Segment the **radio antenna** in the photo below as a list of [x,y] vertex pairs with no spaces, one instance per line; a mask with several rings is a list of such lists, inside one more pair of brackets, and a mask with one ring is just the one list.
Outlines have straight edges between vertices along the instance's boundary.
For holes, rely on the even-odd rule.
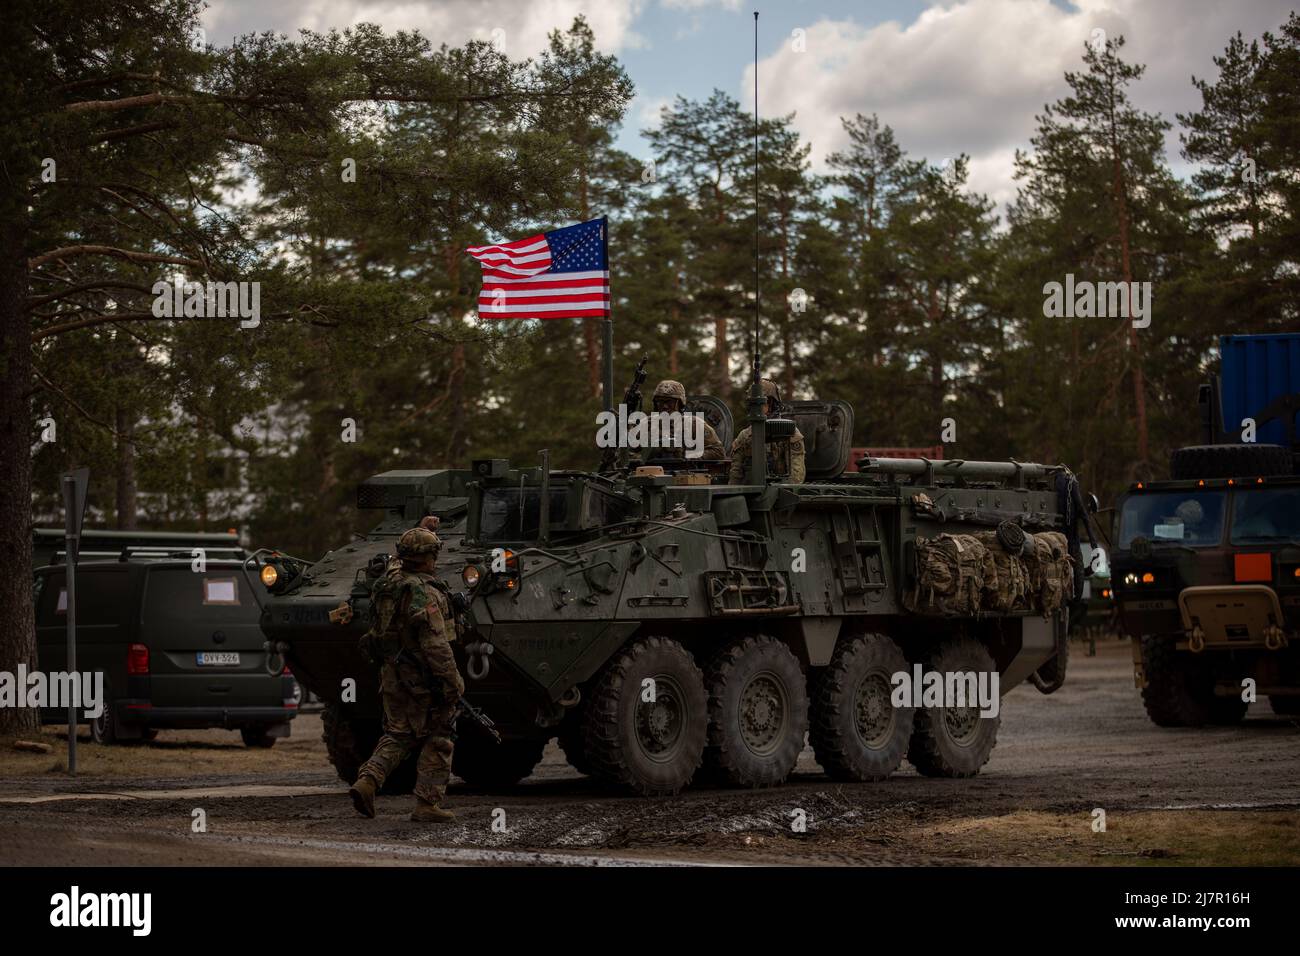
[[754,262],[754,285],[755,295],[752,346],[753,361],[750,392],[747,407],[751,436],[750,484],[765,485],[767,460],[765,417],[765,404],[761,388],[761,360],[759,338],[761,308],[760,263],[759,172],[759,143],[760,133],[758,103],[758,23],[759,13],[755,10],[754,17]]

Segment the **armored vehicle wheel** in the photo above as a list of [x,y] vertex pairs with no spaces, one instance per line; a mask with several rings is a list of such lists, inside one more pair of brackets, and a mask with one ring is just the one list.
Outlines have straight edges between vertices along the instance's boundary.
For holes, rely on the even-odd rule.
[[585,715],[587,701],[586,696],[565,716],[559,728],[557,743],[571,766],[583,775],[592,775],[591,762],[586,758],[584,737]]
[[793,769],[803,747],[808,725],[808,704],[805,678],[799,663],[787,646],[775,638],[761,635],[742,638],[725,649],[711,662],[705,679],[709,711],[708,734],[704,760],[711,777],[735,785],[750,787],[771,787],[783,783]]
[[[584,738],[586,756],[595,775],[612,784],[645,796],[676,794],[689,783],[702,762],[707,730],[707,707],[703,676],[690,653],[678,642],[660,637],[647,637],[625,645],[594,683],[586,714]],[[653,700],[645,699],[653,689]]]
[[1209,703],[1209,722],[1218,725],[1233,725],[1241,722],[1245,715],[1249,706],[1247,702],[1241,699],[1239,694],[1235,696],[1224,697],[1215,696]]
[[1269,695],[1269,701],[1270,707],[1275,714],[1285,716],[1289,716],[1300,715],[1300,697],[1290,696],[1277,696]]
[[488,790],[509,788],[529,776],[541,760],[547,739],[508,739],[499,744],[485,734],[472,732],[457,737],[452,758],[452,772],[473,788]]
[[1176,651],[1174,641],[1149,635],[1141,637],[1141,652],[1146,684],[1140,693],[1149,718],[1159,727],[1194,727],[1203,725],[1210,720],[1210,703],[1213,699],[1213,683],[1204,667],[1188,653]]
[[[326,746],[328,756],[340,779],[350,784],[355,781],[361,766],[371,755],[382,733],[380,721],[372,719],[346,717],[343,704],[327,703],[322,712],[322,739]],[[416,755],[412,755],[390,774],[380,792],[384,794],[410,794],[414,788],[416,772]]]
[[[940,777],[974,777],[988,760],[995,745],[1001,717],[981,717],[979,704],[962,707],[921,707],[915,711],[915,723],[907,757],[922,775]],[[989,673],[996,671],[996,665],[985,646],[967,636],[947,639],[929,654],[924,671],[935,671],[943,675],[960,672]]]
[[848,781],[872,781],[886,779],[902,762],[913,727],[914,708],[895,708],[891,702],[891,675],[909,668],[902,651],[890,637],[880,634],[868,634],[840,640],[829,665],[818,679],[813,692],[810,738],[818,761],[831,778]]

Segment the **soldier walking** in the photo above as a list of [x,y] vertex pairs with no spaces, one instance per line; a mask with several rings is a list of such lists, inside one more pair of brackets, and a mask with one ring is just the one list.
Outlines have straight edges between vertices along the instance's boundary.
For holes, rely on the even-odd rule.
[[381,687],[385,732],[349,792],[357,812],[372,819],[375,815],[374,797],[387,777],[413,751],[418,748],[416,806],[409,819],[422,822],[446,822],[456,819],[452,812],[440,806],[451,772],[456,708],[465,685],[456,665],[450,644],[456,638],[455,623],[448,600],[432,575],[442,543],[434,532],[421,526],[404,532],[397,544],[398,561],[392,563],[371,589],[371,628],[362,639],[363,650],[381,663]]

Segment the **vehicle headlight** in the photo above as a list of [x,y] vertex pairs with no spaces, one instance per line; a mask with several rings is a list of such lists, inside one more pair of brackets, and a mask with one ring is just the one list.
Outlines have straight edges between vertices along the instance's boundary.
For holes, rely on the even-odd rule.
[[1124,584],[1131,586],[1138,584],[1139,581],[1138,574],[1130,572],[1125,575],[1124,580]]
[[279,573],[277,568],[271,564],[265,564],[261,569],[259,576],[263,585],[269,589],[275,585],[279,579]]
[[480,570],[475,564],[467,564],[462,570],[461,576],[464,583],[468,588],[473,588],[478,584],[481,574]]

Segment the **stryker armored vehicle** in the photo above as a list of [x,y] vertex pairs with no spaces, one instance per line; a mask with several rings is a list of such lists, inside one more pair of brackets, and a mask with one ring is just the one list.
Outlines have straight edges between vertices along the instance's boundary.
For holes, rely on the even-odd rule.
[[[340,777],[351,782],[381,732],[377,680],[356,647],[367,627],[369,586],[388,561],[399,535],[429,514],[440,518],[438,576],[460,599],[463,635],[454,648],[470,701],[492,718],[502,743],[462,718],[452,771],[473,787],[507,786],[529,775],[554,737],[576,769],[643,796],[676,793],[695,779],[749,787],[777,786],[789,776],[808,736],[826,773],[841,781],[883,780],[907,758],[923,775],[962,777],[977,774],[994,746],[1000,718],[982,711],[973,691],[978,674],[1002,694],[1027,679],[1049,694],[1065,680],[1067,607],[1080,566],[1068,496],[1078,488],[1064,467],[1008,462],[867,459],[848,474],[853,414],[845,402],[794,402],[781,420],[765,418],[755,382],[748,409],[755,437],[749,484],[730,484],[716,462],[631,463],[611,474],[557,470],[488,459],[461,470],[385,472],[360,484],[357,507],[382,513],[375,529],[309,566],[280,556],[259,557],[269,590],[262,621],[269,644],[286,655],[298,680],[326,702],[324,740]],[[922,667],[971,692],[951,706],[891,697]],[[769,472],[768,445],[791,438],[795,424],[805,437],[807,478],[797,485]],[[705,416],[730,448],[732,417],[722,402],[696,398],[689,407]],[[410,766],[387,784],[393,792],[410,787]]]
[[1124,631],[1132,640],[1135,680],[1150,719],[1160,727],[1236,723],[1244,717],[1252,696],[1268,695],[1270,707],[1277,715],[1300,715],[1300,476],[1295,416],[1300,407],[1300,334],[1229,336],[1221,338],[1222,373],[1199,391],[1205,444],[1174,450],[1170,463],[1171,480],[1135,483],[1119,500],[1116,546],[1112,553],[1112,585]]

